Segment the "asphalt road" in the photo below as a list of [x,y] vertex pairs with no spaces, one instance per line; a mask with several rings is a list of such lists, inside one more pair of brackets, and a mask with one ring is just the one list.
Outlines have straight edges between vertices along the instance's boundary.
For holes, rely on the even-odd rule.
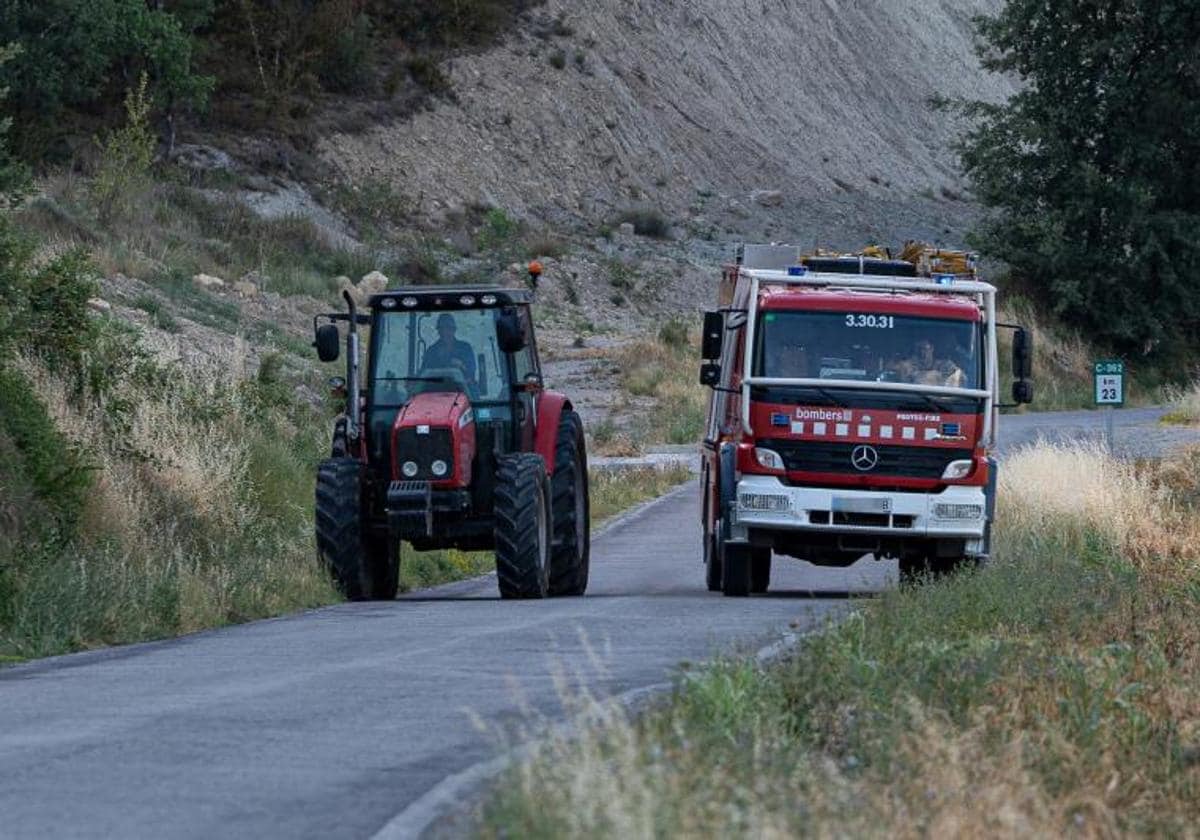
[[[811,629],[849,607],[848,593],[868,594],[892,584],[895,565],[865,560],[847,570],[819,569],[795,561],[777,561],[770,596],[732,600],[704,592],[700,559],[697,489],[691,484],[639,512],[594,541],[592,586],[586,598],[510,604],[496,599],[494,580],[484,579],[415,594],[394,603],[340,606],[161,642],[49,659],[0,671],[0,837],[369,837],[385,829],[397,837],[411,830],[444,780],[496,756],[504,744],[560,715],[563,683],[600,695],[620,694],[668,680],[681,662],[760,647],[787,632]],[[1005,418],[1004,449],[1038,438],[1096,437],[1103,429],[1102,416],[1075,413]],[[1153,411],[1119,414],[1117,448],[1144,455],[1195,437],[1194,433],[1160,429]]]

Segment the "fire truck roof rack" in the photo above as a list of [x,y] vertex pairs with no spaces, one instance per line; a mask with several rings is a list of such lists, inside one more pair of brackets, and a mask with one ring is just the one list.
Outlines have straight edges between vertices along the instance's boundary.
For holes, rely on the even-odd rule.
[[967,251],[943,249],[920,242],[907,242],[897,258],[887,249],[871,245],[857,253],[845,254],[821,250],[805,253],[795,245],[743,245],[738,248],[737,264],[746,273],[757,277],[761,282],[782,283],[791,285],[830,286],[883,290],[905,290],[955,294],[994,294],[995,288],[978,280],[976,255]]

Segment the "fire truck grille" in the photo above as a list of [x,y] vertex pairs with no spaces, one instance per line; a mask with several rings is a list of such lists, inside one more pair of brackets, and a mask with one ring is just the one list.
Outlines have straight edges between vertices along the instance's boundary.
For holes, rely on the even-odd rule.
[[780,454],[789,472],[891,476],[911,478],[941,478],[948,464],[953,461],[971,459],[973,452],[968,449],[871,445],[878,455],[878,463],[873,469],[865,470],[856,469],[853,460],[855,449],[862,444],[850,442],[840,443],[773,440],[763,444]]
[[[396,434],[395,443],[395,454],[396,462],[401,465],[409,460],[417,464],[418,472],[412,476],[403,476],[407,480],[433,480],[447,478],[453,469],[453,444],[450,429],[434,428],[427,434],[418,434],[416,428],[408,427],[399,430]],[[435,460],[443,460],[448,466],[447,474],[440,476],[434,476],[431,466]]]

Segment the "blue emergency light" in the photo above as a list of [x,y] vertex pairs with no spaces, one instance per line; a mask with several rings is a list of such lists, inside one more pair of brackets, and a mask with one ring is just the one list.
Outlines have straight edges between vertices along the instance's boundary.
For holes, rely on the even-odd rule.
[[797,265],[795,266],[790,266],[787,270],[788,276],[797,277],[801,277],[807,275],[807,268],[802,265]]
[[955,282],[956,276],[952,274],[938,274],[933,277],[935,283],[939,285],[951,285]]

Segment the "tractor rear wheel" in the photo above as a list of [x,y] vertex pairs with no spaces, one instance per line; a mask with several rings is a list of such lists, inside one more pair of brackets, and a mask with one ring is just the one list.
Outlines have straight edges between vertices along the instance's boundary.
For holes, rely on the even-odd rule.
[[575,411],[565,411],[561,417],[556,445],[554,473],[551,482],[553,530],[553,543],[550,573],[549,594],[553,596],[582,596],[586,590],[589,576],[590,548],[590,515],[586,450],[582,423]]
[[332,458],[324,461],[318,466],[315,518],[318,556],[346,598],[353,601],[390,599],[395,597],[398,583],[399,551],[395,543],[366,534],[363,510],[362,489],[365,478],[363,465],[354,458]]
[[551,549],[551,509],[549,483],[542,457],[534,453],[519,453],[499,457],[495,488],[495,555],[500,595],[506,599],[540,599],[548,595]]

